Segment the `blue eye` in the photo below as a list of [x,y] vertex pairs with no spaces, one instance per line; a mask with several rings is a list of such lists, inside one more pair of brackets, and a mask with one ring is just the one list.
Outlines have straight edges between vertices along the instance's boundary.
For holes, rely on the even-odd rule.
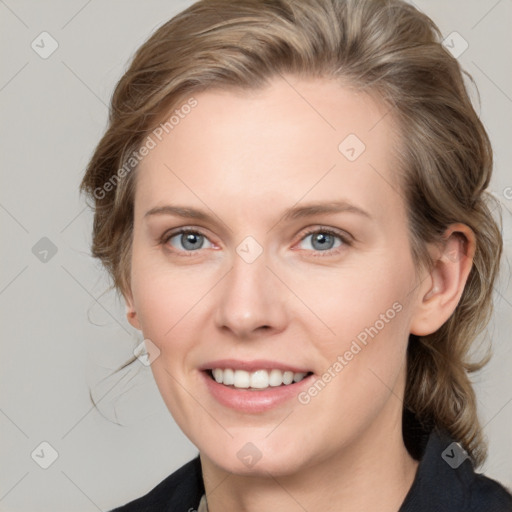
[[306,247],[305,250],[312,250],[315,252],[323,252],[329,255],[339,252],[337,249],[342,246],[346,245],[346,246],[350,245],[349,241],[338,233],[331,230],[323,228],[307,232],[300,242],[303,242],[311,238],[309,245],[311,247]]
[[[193,252],[199,249],[208,248],[203,246],[203,243],[206,241],[211,244],[205,236],[197,231],[184,229],[167,237],[165,242],[169,243],[174,247],[182,251],[191,251]],[[173,238],[177,240],[178,246],[175,245],[176,242],[172,242]]]

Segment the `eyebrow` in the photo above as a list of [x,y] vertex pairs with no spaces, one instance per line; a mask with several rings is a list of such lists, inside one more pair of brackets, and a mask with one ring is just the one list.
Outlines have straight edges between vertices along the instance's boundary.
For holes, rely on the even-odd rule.
[[[327,202],[312,203],[301,206],[294,206],[284,211],[281,220],[293,220],[321,214],[330,214],[346,212],[358,214],[372,220],[372,215],[363,209],[346,201],[331,201]],[[206,221],[211,220],[212,216],[202,210],[181,206],[166,205],[153,208],[146,212],[144,217],[156,215],[170,215]]]

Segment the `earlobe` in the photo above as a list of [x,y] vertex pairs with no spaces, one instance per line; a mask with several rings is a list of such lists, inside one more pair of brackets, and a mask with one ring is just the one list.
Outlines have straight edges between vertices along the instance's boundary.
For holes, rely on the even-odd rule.
[[129,323],[138,330],[142,330],[138,317],[137,313],[134,306],[132,297],[130,296],[125,297],[126,309],[126,315]]
[[473,231],[467,226],[463,224],[452,224],[443,235],[444,245],[434,253],[435,262],[429,276],[423,281],[417,296],[417,303],[415,307],[415,312],[411,320],[410,333],[420,336],[424,336],[432,333],[439,329],[449,318],[456,308],[464,289],[472,264],[475,248],[475,237]]
[[139,330],[142,330],[137,315],[136,311],[127,308],[127,313],[126,313],[129,323],[134,327]]

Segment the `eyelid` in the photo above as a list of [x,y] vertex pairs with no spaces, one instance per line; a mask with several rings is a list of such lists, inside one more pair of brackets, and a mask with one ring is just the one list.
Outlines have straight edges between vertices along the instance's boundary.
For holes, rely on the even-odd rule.
[[[191,226],[182,227],[173,229],[167,231],[160,237],[159,244],[165,246],[169,243],[170,239],[176,237],[174,236],[190,233],[197,234],[202,236],[208,240],[212,245],[215,245],[210,239],[208,235],[202,231],[202,228],[195,227]],[[185,250],[178,250],[174,248],[173,249],[169,249],[169,251],[175,254],[181,255],[185,255],[189,256],[195,253],[199,253],[201,249],[195,251]]]
[[343,244],[336,248],[329,249],[322,251],[308,251],[315,257],[322,257],[335,256],[354,244],[354,238],[350,234],[344,231],[331,227],[318,225],[318,226],[311,228],[307,228],[306,232],[302,233],[299,243],[312,234],[323,233],[339,238]]

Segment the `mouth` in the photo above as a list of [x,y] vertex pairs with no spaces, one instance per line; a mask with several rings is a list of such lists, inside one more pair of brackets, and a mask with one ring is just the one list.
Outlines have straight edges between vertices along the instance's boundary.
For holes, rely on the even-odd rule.
[[260,369],[253,371],[249,371],[230,368],[213,368],[205,370],[208,376],[217,383],[230,388],[239,389],[244,389],[254,391],[265,390],[271,388],[287,387],[300,382],[306,378],[313,374],[313,372],[295,372],[288,370],[283,370],[275,368],[271,369]]
[[237,360],[223,360],[210,363],[199,368],[205,388],[206,393],[220,405],[241,413],[255,414],[262,413],[293,402],[306,387],[311,385],[314,380],[314,373],[303,368],[289,366],[285,364],[263,360],[248,362]]

